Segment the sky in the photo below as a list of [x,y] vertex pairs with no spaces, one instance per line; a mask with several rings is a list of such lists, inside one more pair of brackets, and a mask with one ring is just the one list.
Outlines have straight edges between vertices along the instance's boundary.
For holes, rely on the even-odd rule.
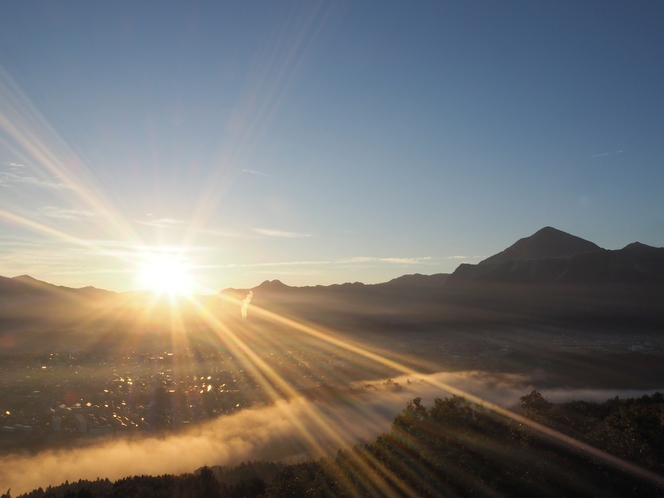
[[8,0],[0,3],[0,276],[27,275],[70,288],[90,285],[122,292],[152,285],[145,279],[169,278],[200,293],[213,293],[228,287],[250,288],[270,278],[297,286],[351,282],[379,283],[404,274],[451,272],[461,263],[476,263],[548,225],[616,250],[634,241],[664,247],[664,62],[664,4],[660,1],[508,2],[388,1],[101,2]]

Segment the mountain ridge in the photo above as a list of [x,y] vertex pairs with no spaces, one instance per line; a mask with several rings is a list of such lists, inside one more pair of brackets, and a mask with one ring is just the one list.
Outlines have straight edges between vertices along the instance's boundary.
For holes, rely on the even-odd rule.
[[518,240],[515,244],[475,265],[461,264],[452,274],[448,282],[453,285],[461,281],[482,281],[520,283],[582,283],[587,284],[641,282],[664,282],[664,248],[658,248],[637,242],[630,243],[621,249],[613,250],[604,249],[591,242],[550,227],[545,227],[532,235]]
[[278,280],[267,280],[250,289],[226,289],[216,294],[175,301],[143,290],[118,293],[87,287],[75,289],[53,285],[27,276],[9,278],[0,276],[0,331],[43,330],[108,330],[110,339],[116,331],[170,330],[175,316],[190,329],[210,326],[199,314],[202,307],[226,320],[240,319],[240,308],[249,307],[248,320],[258,319],[260,313],[252,313],[252,309],[266,309],[281,315],[337,327],[345,326],[354,333],[367,329],[382,331],[435,330],[447,327],[483,327],[552,324],[580,327],[654,327],[664,331],[664,250],[636,242],[617,250],[602,249],[592,243],[549,227],[515,243],[518,250],[501,252],[477,265],[461,264],[452,274],[404,275],[379,284],[347,283],[325,286],[291,287]]

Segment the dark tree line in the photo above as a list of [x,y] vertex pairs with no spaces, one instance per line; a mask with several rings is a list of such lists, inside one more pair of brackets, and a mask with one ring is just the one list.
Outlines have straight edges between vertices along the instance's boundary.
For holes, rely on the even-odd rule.
[[[128,477],[112,483],[108,480],[84,481],[31,492],[24,498],[114,498],[125,497],[148,498],[208,497],[225,498],[258,497],[344,497],[382,496],[401,497],[476,496],[617,496],[664,496],[664,488],[609,466],[572,447],[565,446],[512,419],[471,403],[461,397],[436,399],[428,409],[417,397],[395,419],[389,432],[380,436],[372,443],[337,452],[335,456],[289,466],[263,462],[248,463],[231,469],[222,467],[202,468],[194,474]],[[664,401],[659,393],[634,400],[613,399],[601,404],[576,401],[554,405],[534,391],[520,399],[524,416],[664,475]]]

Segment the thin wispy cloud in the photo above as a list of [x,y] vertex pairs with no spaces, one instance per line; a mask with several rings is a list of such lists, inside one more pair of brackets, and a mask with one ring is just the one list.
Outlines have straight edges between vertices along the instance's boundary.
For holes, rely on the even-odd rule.
[[52,275],[71,275],[94,274],[116,274],[135,273],[135,269],[127,268],[114,269],[112,268],[96,268],[92,269],[77,269],[51,272]]
[[607,152],[591,155],[590,158],[595,158],[609,156],[614,154],[618,154],[623,153],[623,150],[618,150],[614,152]]
[[269,229],[255,228],[254,231],[259,234],[265,236],[269,237],[284,238],[304,238],[311,237],[311,234],[292,232],[279,230]]
[[343,263],[361,263],[377,261],[378,259],[379,258],[369,257],[352,257],[354,258],[350,258],[337,261]]
[[0,262],[0,275],[6,276],[28,274],[36,277],[40,275],[49,275],[53,273],[55,267],[60,271],[72,270],[80,267],[81,253],[64,251],[56,244],[41,243],[36,245],[5,242],[0,242],[3,255]]
[[220,265],[209,265],[206,267],[227,268],[240,268],[263,267],[302,266],[346,265],[349,264],[375,263],[398,264],[405,264],[410,265],[421,264],[425,264],[436,259],[431,257],[397,258],[359,257],[333,260],[321,260],[313,261],[309,260],[297,261],[268,262],[254,263],[247,263]]
[[137,224],[138,223],[146,226],[150,226],[162,228],[175,228],[185,223],[181,220],[169,218],[160,218],[162,219],[151,220],[147,221],[135,220]]
[[223,230],[200,228],[194,228],[188,227],[187,230],[191,233],[197,233],[210,235],[224,237],[241,238],[245,237],[237,233]]
[[43,243],[20,237],[12,236],[0,236],[0,246],[5,247],[43,247]]
[[70,209],[60,208],[53,206],[45,206],[39,210],[41,214],[50,218],[74,220],[90,219],[98,215],[92,211],[77,209]]
[[[75,189],[75,186],[62,182],[44,180],[31,176],[19,173],[17,167],[13,167],[12,168],[13,171],[0,171],[0,185],[5,187],[17,184],[24,184],[42,188],[53,189]],[[23,167],[21,164],[18,167]]]
[[189,225],[187,221],[171,218],[160,218],[162,219],[148,220],[147,221],[141,220],[133,220],[138,224],[146,226],[169,229],[183,229],[186,228],[187,233],[194,233],[211,235],[215,236],[240,238],[242,236],[237,233],[223,230],[193,227]]
[[[187,245],[186,247],[174,245],[150,245],[142,244],[130,241],[116,240],[94,240],[90,242],[92,247],[102,250],[106,249],[115,250],[126,253],[137,254],[155,253],[166,254],[198,253],[216,249],[212,247]],[[77,249],[79,250],[90,251],[90,249]]]
[[425,263],[434,259],[435,258],[429,257],[413,257],[407,258],[389,257],[385,258],[369,257],[356,257],[337,261],[340,263],[368,263],[372,262],[396,264],[405,264],[409,265],[420,264]]
[[396,264],[408,264],[406,265],[420,264],[424,262],[433,259],[430,257],[425,257],[421,258],[381,258],[377,261],[384,262]]
[[249,169],[243,169],[242,172],[245,173],[246,173],[259,176],[272,177],[270,174],[255,170]]
[[319,261],[290,261],[274,262],[252,263],[234,263],[222,265],[207,265],[201,267],[218,268],[242,268],[265,267],[295,266],[312,265],[327,265],[340,263],[338,261],[321,260]]

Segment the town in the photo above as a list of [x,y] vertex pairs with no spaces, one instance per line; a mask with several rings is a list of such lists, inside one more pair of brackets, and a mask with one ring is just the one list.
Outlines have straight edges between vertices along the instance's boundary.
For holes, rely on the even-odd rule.
[[[253,363],[226,349],[198,344],[175,351],[138,349],[134,351],[73,350],[39,354],[26,352],[3,353],[0,370],[0,453],[24,449],[34,450],[92,443],[108,437],[128,437],[184,430],[200,422],[252,407],[270,404],[276,396],[284,398],[324,385],[345,388],[359,380],[386,378],[399,372],[366,361],[348,351],[311,348],[286,340],[284,350],[255,349],[258,358],[277,378],[285,380],[290,389],[251,373]],[[600,362],[628,362],[632,371],[643,369],[642,378],[649,378],[657,389],[664,380],[656,374],[664,349],[661,339],[650,335],[607,334],[577,335],[548,330],[515,335],[508,333],[478,333],[412,334],[407,342],[397,335],[365,336],[368,348],[375,350],[378,344],[395,354],[419,359],[419,364],[410,363],[424,372],[471,370],[520,373],[536,377],[540,385],[578,385],[619,387],[621,379],[605,375],[602,379],[590,376]],[[587,365],[588,373],[584,373],[578,365]]]

